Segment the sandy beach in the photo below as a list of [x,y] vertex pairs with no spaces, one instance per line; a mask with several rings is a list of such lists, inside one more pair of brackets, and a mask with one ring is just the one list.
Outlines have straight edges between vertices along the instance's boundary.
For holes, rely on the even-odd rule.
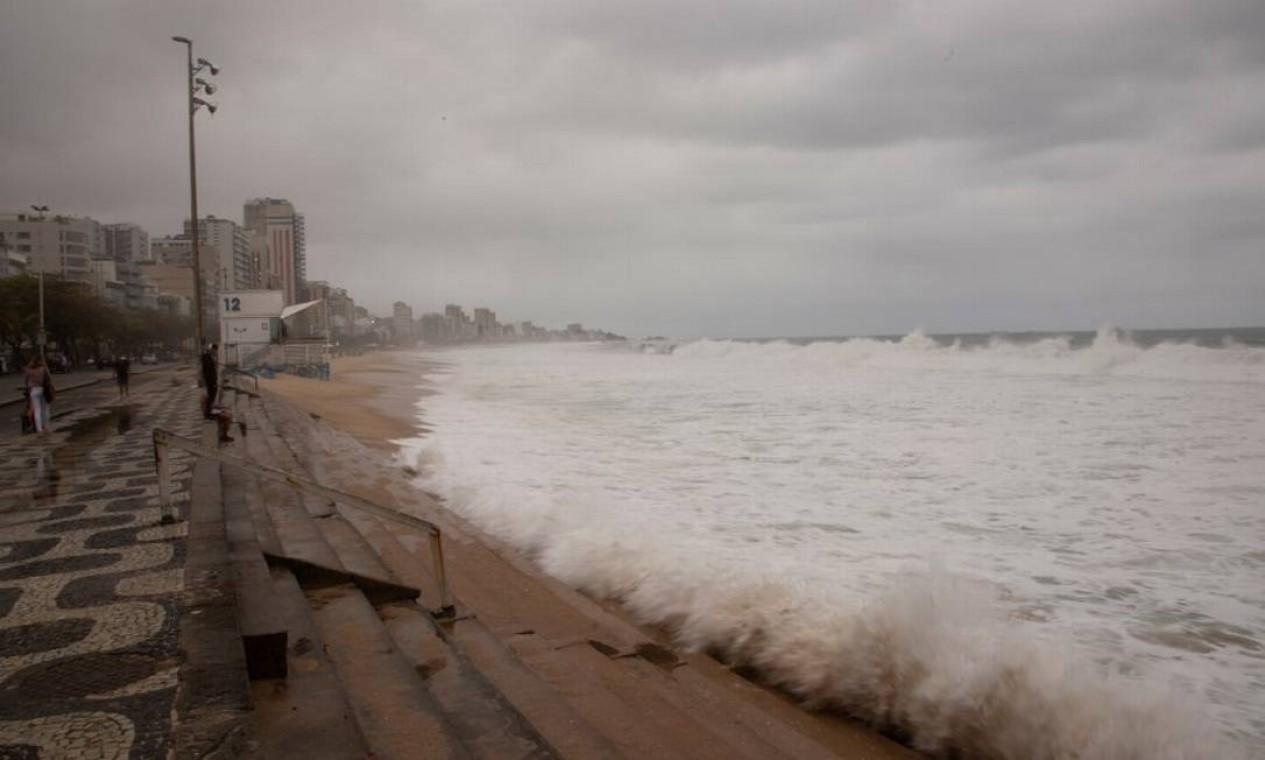
[[424,372],[437,365],[417,352],[377,352],[361,356],[335,357],[332,363],[330,380],[325,382],[283,374],[271,380],[260,379],[261,386],[278,394],[298,408],[323,419],[334,427],[351,435],[367,446],[390,454],[397,448],[392,441],[416,436],[426,430],[417,418],[416,403],[428,393],[421,378]]

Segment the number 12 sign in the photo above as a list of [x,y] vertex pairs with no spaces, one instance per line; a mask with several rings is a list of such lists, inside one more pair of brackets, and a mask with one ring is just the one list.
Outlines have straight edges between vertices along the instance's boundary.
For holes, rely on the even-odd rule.
[[249,291],[230,291],[222,292],[219,300],[220,304],[221,314],[227,317],[275,317],[280,315],[284,305],[284,295],[282,291],[266,290],[251,290]]

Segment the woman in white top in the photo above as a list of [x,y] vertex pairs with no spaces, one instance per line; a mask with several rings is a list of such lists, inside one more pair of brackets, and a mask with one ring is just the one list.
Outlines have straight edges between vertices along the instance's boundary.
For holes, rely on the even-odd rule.
[[51,376],[41,356],[37,354],[25,370],[25,381],[33,420],[37,433],[46,433],[49,428],[49,418],[51,399],[45,396],[46,388],[51,388]]

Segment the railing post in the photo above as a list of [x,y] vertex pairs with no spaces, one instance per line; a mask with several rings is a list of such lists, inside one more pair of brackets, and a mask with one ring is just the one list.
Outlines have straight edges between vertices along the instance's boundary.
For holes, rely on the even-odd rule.
[[154,456],[156,466],[161,514],[160,524],[165,525],[174,524],[176,520],[172,511],[170,472],[170,464],[168,456],[167,445],[163,431],[156,428],[153,433]]
[[451,617],[454,613],[454,605],[446,573],[444,560],[441,534],[437,529],[429,532],[432,557],[440,598],[439,610],[434,613],[435,617],[442,618]]

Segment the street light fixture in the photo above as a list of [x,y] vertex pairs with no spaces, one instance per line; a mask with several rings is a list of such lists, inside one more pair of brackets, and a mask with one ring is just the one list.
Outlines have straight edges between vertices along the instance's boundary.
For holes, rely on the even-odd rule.
[[[37,344],[42,363],[47,367],[47,360],[45,354],[45,348],[47,340],[45,326],[44,291],[44,272],[43,261],[38,269],[38,291],[39,321],[37,337]],[[44,236],[43,223],[49,210],[48,205],[32,205],[31,207],[38,215],[37,219],[41,223],[40,234],[40,244],[42,249],[44,242]]]
[[195,337],[198,352],[202,352],[205,341],[204,334],[202,300],[202,282],[200,266],[200,242],[197,197],[195,136],[194,116],[198,108],[204,107],[213,115],[217,109],[216,103],[197,96],[201,91],[209,96],[215,92],[215,86],[204,78],[195,76],[205,69],[211,76],[218,75],[219,69],[204,58],[198,58],[195,66],[192,51],[192,41],[186,37],[173,35],[172,40],[185,45],[187,52],[187,62],[189,137],[191,240],[194,286]]

